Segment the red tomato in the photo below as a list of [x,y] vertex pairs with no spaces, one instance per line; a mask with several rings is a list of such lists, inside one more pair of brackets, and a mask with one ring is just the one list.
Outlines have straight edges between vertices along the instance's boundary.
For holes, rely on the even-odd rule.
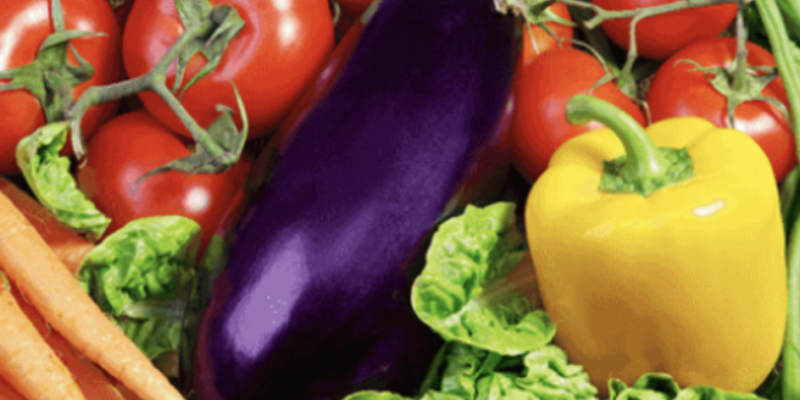
[[[558,43],[554,37],[544,30],[532,24],[529,35],[528,29],[524,29],[523,49],[522,51],[521,62],[525,65],[529,64],[536,56],[548,50],[558,47]],[[567,47],[572,47],[571,41],[574,37],[574,29],[570,26],[565,25],[555,22],[546,22],[545,24],[552,32],[556,36],[563,39],[562,46]],[[556,15],[569,21],[573,21],[566,4],[557,3],[549,7]],[[536,42],[536,48],[532,45]],[[533,41],[531,39],[532,35]]]
[[202,250],[212,235],[225,226],[231,210],[238,211],[243,202],[244,182],[252,164],[251,159],[245,158],[223,173],[212,175],[200,174],[192,175],[175,172],[164,173],[147,178],[134,187],[134,182],[145,173],[170,161],[190,155],[189,151],[183,141],[142,109],[118,116],[104,125],[88,143],[87,163],[76,171],[78,186],[95,205],[112,220],[106,234],[112,233],[132,220],[148,216],[179,215],[194,219],[203,229]]
[[[319,71],[333,47],[334,36],[331,16],[327,0],[294,0],[272,1],[250,0],[210,0],[212,4],[232,4],[245,22],[245,27],[229,45],[216,70],[193,85],[183,96],[182,104],[202,127],[208,127],[219,115],[215,105],[224,104],[235,110],[238,108],[229,78],[235,83],[245,104],[250,124],[249,137],[253,138],[268,133],[275,128]],[[123,53],[126,70],[130,77],[137,77],[151,70],[184,29],[176,10],[174,0],[136,0],[128,18],[123,38]],[[160,121],[176,132],[191,138],[189,133],[174,114],[157,95],[149,91],[138,94],[146,108]],[[197,54],[188,64],[184,79],[185,83],[206,63],[202,54]],[[174,66],[168,74],[167,87],[174,85]],[[242,124],[237,114],[237,123]]]
[[604,68],[593,56],[573,48],[551,49],[542,54],[518,74],[514,83],[515,111],[511,129],[512,155],[514,164],[524,176],[533,181],[546,169],[552,155],[558,147],[569,139],[582,133],[603,127],[600,123],[594,121],[584,125],[572,125],[567,122],[565,114],[566,103],[576,94],[589,94],[610,102],[629,114],[644,126],[646,121],[638,106],[626,97],[611,81],[598,87],[592,93],[588,92],[605,74]]
[[124,2],[113,9],[117,19],[119,26],[124,28],[128,16],[132,7],[134,0],[125,0]]
[[[72,89],[73,98],[77,99],[88,87],[112,83],[119,78],[121,71],[119,52],[120,31],[113,12],[106,0],[61,0],[66,30],[80,30],[104,33],[108,36],[76,38],[71,41],[78,53],[95,68],[93,77]],[[49,0],[31,0],[27,1],[4,1],[0,7],[0,58],[0,71],[29,64],[34,61],[39,47],[49,34],[53,33]],[[26,90],[15,90],[0,93],[0,124],[3,128],[0,134],[0,174],[18,173],[14,151],[18,142],[46,122],[45,116],[37,99]],[[83,135],[88,138],[106,120],[116,111],[117,102],[109,102],[90,108],[85,115],[82,124]],[[73,66],[78,64],[70,52],[67,59]],[[64,153],[68,154],[71,150],[68,144]],[[10,80],[0,80],[0,84],[5,84]]]
[[342,13],[351,16],[360,16],[369,6],[373,0],[338,0]]
[[[737,3],[726,4],[683,10],[645,18],[638,22],[636,29],[637,51],[640,56],[652,59],[664,59],[681,49],[696,42],[719,35],[735,18],[737,11]],[[628,51],[630,39],[629,31],[631,18],[608,20],[601,25],[602,29],[613,42]],[[591,0],[592,3],[606,10],[624,10],[656,6],[676,2],[682,0]]]
[[[704,118],[721,127],[729,127],[727,115],[727,99],[712,86],[701,72],[689,72],[695,66],[688,63],[675,63],[681,59],[691,59],[704,66],[729,66],[734,62],[737,45],[735,38],[713,38],[690,46],[675,54],[663,64],[654,76],[645,99],[648,104],[654,122],[668,118],[680,116],[696,116]],[[735,128],[744,132],[755,140],[770,159],[777,181],[781,181],[797,162],[795,143],[790,127],[780,110],[766,102],[760,101],[748,101],[737,106],[734,115]],[[753,43],[747,42],[748,53],[747,64],[753,66],[775,66],[774,58],[768,51]],[[781,102],[788,108],[788,102],[782,80],[779,76],[761,91],[763,95],[775,98]]]

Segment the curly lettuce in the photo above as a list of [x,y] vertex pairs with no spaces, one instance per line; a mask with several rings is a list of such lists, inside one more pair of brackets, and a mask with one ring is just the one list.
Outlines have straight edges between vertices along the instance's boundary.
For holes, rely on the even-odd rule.
[[622,381],[615,379],[609,380],[609,400],[758,400],[763,398],[756,395],[736,392],[726,392],[718,388],[705,385],[700,385],[682,389],[678,385],[670,375],[662,373],[649,373],[641,376],[630,388]]
[[112,319],[119,328],[152,360],[167,352],[178,350],[187,299],[194,281],[194,266],[201,236],[201,227],[191,219],[175,216],[160,216],[134,220],[109,236],[86,256],[77,274],[79,284]]
[[20,141],[16,150],[17,162],[26,181],[35,196],[43,206],[54,214],[58,221],[75,230],[86,235],[91,241],[97,241],[103,234],[111,222],[110,218],[100,212],[92,202],[78,189],[75,181],[70,172],[70,162],[68,158],[58,155],[67,141],[68,123],[60,122],[45,125]]
[[[597,389],[589,383],[589,377],[580,366],[568,364],[566,354],[558,347],[551,345],[546,346],[522,356],[504,356],[461,343],[449,343],[442,374],[438,387],[426,390],[418,399],[423,400],[499,400],[503,399],[526,400],[596,400]],[[349,396],[346,400],[404,400],[408,398],[385,392],[362,391]]]
[[482,208],[467,206],[464,214],[445,221],[434,235],[426,257],[426,266],[415,282],[412,291],[412,305],[418,317],[447,341],[456,341],[504,355],[520,355],[543,346],[551,341],[555,333],[555,326],[543,310],[535,308],[532,302],[519,291],[504,284],[504,278],[520,261],[525,253],[525,240],[515,228],[514,203],[501,202]]

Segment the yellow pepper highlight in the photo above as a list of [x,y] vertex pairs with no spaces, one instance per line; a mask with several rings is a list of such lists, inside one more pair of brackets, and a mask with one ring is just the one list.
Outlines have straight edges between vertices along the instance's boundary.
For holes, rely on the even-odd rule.
[[625,154],[624,146],[612,130],[604,129],[583,134],[565,143],[554,155],[548,169],[536,182],[526,204],[526,230],[544,305],[558,329],[554,341],[568,353],[571,363],[582,365],[605,397],[608,378],[617,378],[630,385],[645,372],[667,372],[683,387],[708,384],[724,390],[750,392],[757,388],[776,364],[782,345],[786,314],[785,239],[779,207],[778,193],[769,161],[757,144],[743,133],[729,129],[720,129],[704,119],[685,117],[657,122],[645,130],[657,147],[688,148],[695,176],[659,189],[646,197],[636,193],[612,193],[598,189],[604,170],[603,163]]

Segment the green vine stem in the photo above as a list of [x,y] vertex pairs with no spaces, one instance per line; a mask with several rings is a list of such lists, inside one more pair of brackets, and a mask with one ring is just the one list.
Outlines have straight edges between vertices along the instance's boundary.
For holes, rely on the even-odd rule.
[[[742,91],[744,88],[748,74],[746,61],[747,59],[748,53],[746,45],[748,34],[745,22],[745,5],[743,0],[738,0],[738,9],[736,19],[736,33],[737,49],[735,59],[735,71],[733,77],[732,88],[737,91]],[[731,119],[731,126],[733,126],[733,122]]]
[[118,99],[147,90],[151,90],[164,100],[190,132],[195,140],[211,154],[215,156],[221,156],[225,151],[211,139],[207,132],[193,119],[165,84],[167,69],[189,43],[199,37],[205,36],[211,33],[215,26],[213,22],[207,20],[189,27],[173,44],[149,73],[136,78],[108,85],[91,87],[76,101],[66,115],[70,122],[70,129],[72,133],[72,144],[77,158],[81,159],[85,154],[83,139],[81,132],[81,122],[84,115],[91,106]]
[[[229,42],[237,36],[245,23],[234,6],[222,4],[214,7],[205,0],[176,0],[180,17],[186,29],[148,73],[129,80],[87,89],[78,100],[64,111],[64,116],[69,122],[73,147],[77,159],[85,159],[85,148],[81,131],[81,122],[88,109],[95,105],[148,90],[153,92],[162,99],[191,134],[197,145],[192,155],[176,160],[147,173],[144,177],[168,171],[178,171],[192,173],[216,173],[226,170],[238,160],[247,137],[246,111],[234,84],[231,80],[243,122],[244,127],[240,133],[231,116],[234,111],[228,107],[217,105],[221,115],[206,129],[200,126],[179,101],[186,90],[217,67]],[[206,58],[206,65],[181,87],[186,66],[191,58],[200,53]],[[168,68],[174,63],[178,63],[174,87],[171,91],[166,85]]]
[[591,3],[578,0],[556,0],[556,2],[565,4],[576,7],[588,9],[596,13],[593,17],[585,21],[586,27],[590,29],[594,29],[607,20],[626,18],[633,18],[632,29],[638,16],[640,19],[661,14],[682,10],[724,4],[733,3],[738,0],[687,0],[655,6],[626,10],[606,10],[598,6]]
[[[786,400],[800,400],[800,224],[796,224],[792,229],[788,246],[787,274],[788,284],[788,300],[787,323],[783,353],[782,397]],[[800,154],[800,117],[800,82],[800,71],[793,60],[790,40],[788,36],[780,9],[774,0],[756,0],[756,5],[770,42],[779,72],[783,79],[792,115],[791,124],[796,140],[798,154]]]
[[637,45],[635,37],[636,27],[639,22],[645,18],[677,11],[736,2],[742,0],[685,0],[656,6],[625,10],[606,10],[589,2],[577,0],[555,0],[558,2],[566,4],[571,7],[587,9],[594,12],[594,16],[585,20],[584,25],[587,29],[592,30],[608,20],[626,18],[632,19],[629,29],[630,41],[628,53],[624,64],[618,76],[617,86],[631,99],[637,99],[637,91],[636,78],[632,71],[636,60],[638,58]]
[[569,10],[578,22],[577,26],[581,31],[588,42],[589,46],[596,51],[606,66],[613,72],[612,76],[616,77],[620,71],[619,67],[616,63],[612,53],[610,45],[605,35],[596,28],[591,29],[586,26],[585,21],[592,17],[591,12],[587,9],[569,6]]

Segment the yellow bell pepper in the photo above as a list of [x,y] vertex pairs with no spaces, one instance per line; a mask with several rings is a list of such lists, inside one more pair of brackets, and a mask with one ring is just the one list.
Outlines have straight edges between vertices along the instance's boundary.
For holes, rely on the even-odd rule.
[[750,393],[767,377],[781,351],[786,314],[785,240],[774,177],[768,159],[757,144],[742,132],[718,128],[703,119],[690,117],[670,119],[653,124],[646,131],[622,111],[598,99],[579,94],[568,103],[568,119],[573,123],[585,123],[592,118],[611,128],[581,134],[557,149],[548,168],[531,190],[525,209],[526,230],[545,308],[558,328],[554,341],[565,349],[572,363],[583,365],[597,387],[604,392],[609,378],[617,378],[630,385],[645,372],[667,372],[683,387],[701,384]]

